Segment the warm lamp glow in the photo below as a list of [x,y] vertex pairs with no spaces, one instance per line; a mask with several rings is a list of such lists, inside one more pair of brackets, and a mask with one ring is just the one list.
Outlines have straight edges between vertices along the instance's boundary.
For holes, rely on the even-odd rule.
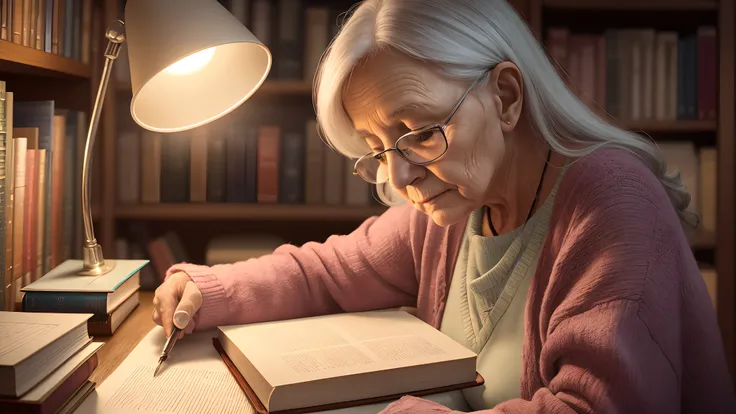
[[213,59],[216,47],[210,47],[210,48],[197,52],[180,60],[166,68],[166,72],[176,75],[187,75],[195,72],[207,66]]

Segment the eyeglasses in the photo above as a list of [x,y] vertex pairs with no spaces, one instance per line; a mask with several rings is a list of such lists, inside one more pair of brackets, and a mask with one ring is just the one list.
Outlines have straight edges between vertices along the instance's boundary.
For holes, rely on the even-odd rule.
[[472,89],[483,79],[488,72],[484,72],[484,74],[477,78],[465,92],[444,121],[439,124],[433,124],[408,132],[397,139],[395,146],[376,153],[371,152],[358,159],[354,165],[353,174],[358,175],[367,182],[374,184],[381,184],[389,181],[388,161],[386,155],[389,151],[395,151],[406,161],[415,165],[426,165],[436,161],[448,151],[448,143],[445,130],[448,124]]

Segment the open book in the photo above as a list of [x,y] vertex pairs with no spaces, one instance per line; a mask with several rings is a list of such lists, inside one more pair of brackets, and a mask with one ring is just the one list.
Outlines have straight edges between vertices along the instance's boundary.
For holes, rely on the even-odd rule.
[[241,384],[257,411],[273,413],[292,410],[317,411],[396,398],[402,394],[422,395],[483,384],[482,379],[476,372],[476,359],[477,355],[419,319],[403,311],[375,311],[357,313],[339,314],[291,320],[244,325],[219,327],[218,340],[227,363],[231,362],[237,369],[236,377],[243,376]]

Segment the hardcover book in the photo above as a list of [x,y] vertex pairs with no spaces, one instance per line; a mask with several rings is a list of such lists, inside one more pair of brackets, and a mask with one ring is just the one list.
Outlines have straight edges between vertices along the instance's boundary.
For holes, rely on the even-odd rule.
[[414,316],[404,311],[385,310],[331,315],[272,322],[219,327],[215,347],[221,349],[222,357],[257,411],[265,413],[312,412],[366,404],[398,398],[403,394],[426,395],[479,385],[484,381],[476,371],[476,354]]

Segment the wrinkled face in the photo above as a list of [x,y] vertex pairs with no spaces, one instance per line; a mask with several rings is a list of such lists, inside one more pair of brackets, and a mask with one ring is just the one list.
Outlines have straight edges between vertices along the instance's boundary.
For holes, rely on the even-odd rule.
[[[385,160],[391,186],[418,209],[431,216],[436,224],[444,226],[459,222],[469,213],[488,202],[496,174],[502,166],[506,149],[503,126],[508,126],[502,119],[504,102],[494,90],[493,71],[488,82],[475,87],[465,99],[448,124],[445,133],[449,146],[446,153],[436,161],[427,165],[414,165],[405,160],[395,151],[386,152]],[[374,152],[393,147],[399,137],[408,132],[435,123],[443,123],[470,85],[449,80],[429,66],[397,52],[378,52],[355,70],[346,88],[343,100],[344,106],[354,125]]]

